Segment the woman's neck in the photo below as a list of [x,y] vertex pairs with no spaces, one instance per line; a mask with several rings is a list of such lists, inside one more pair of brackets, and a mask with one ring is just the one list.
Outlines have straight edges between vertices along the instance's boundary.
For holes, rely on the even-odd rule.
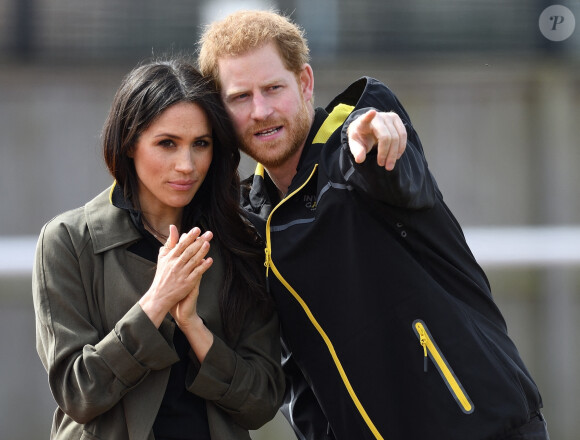
[[161,241],[166,241],[169,235],[169,229],[172,224],[176,226],[180,231],[183,210],[182,209],[177,212],[169,212],[161,214],[157,214],[147,210],[148,209],[142,209],[142,220],[144,228]]
[[169,223],[165,226],[155,226],[146,214],[142,213],[142,220],[144,228],[149,231],[152,235],[160,241],[165,242],[169,235]]

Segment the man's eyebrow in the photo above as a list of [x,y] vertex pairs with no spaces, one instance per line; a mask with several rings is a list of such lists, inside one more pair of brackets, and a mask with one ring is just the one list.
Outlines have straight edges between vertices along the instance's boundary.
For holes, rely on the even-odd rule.
[[[251,93],[250,89],[242,87],[234,88],[228,91],[222,91],[224,101],[232,98],[241,94]],[[288,81],[283,78],[273,78],[262,84],[259,84],[258,87],[259,89],[263,89],[271,87],[275,85],[286,85]]]
[[241,94],[248,93],[246,90],[247,89],[239,88],[238,89],[234,89],[223,93],[225,101],[226,100],[230,99]]

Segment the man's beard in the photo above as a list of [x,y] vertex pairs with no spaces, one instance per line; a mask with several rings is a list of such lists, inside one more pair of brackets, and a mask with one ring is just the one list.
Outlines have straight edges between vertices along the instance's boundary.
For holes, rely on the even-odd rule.
[[[248,131],[241,141],[241,150],[255,160],[263,165],[266,169],[279,167],[298,152],[303,145],[309,133],[312,121],[306,103],[303,102],[302,108],[295,116],[293,120],[280,123],[267,122],[261,125],[265,127],[270,127],[278,125],[283,125],[287,136],[283,139],[270,142],[272,143],[264,142],[259,147],[255,146],[254,132],[255,133],[261,130],[255,127]],[[268,154],[275,151],[277,155]]]

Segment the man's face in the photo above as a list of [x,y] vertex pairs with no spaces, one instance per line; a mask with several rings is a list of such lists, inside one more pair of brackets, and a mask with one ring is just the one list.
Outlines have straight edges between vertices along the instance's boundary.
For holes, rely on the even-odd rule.
[[219,76],[222,92],[222,98],[242,141],[242,150],[267,168],[281,167],[288,159],[299,155],[307,137],[313,118],[313,108],[311,103],[313,79],[311,67],[306,64],[298,78],[293,72],[286,69],[273,43],[268,44],[239,56],[220,58],[219,63]]

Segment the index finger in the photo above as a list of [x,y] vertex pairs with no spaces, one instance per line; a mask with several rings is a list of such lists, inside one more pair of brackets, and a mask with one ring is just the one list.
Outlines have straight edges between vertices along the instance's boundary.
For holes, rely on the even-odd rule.
[[362,130],[363,134],[371,130],[371,124],[377,113],[377,111],[373,109],[371,109],[362,115],[352,123],[357,123],[356,128]]
[[372,123],[378,111],[371,109],[351,122],[347,130],[348,144],[356,163],[361,163],[365,160],[367,152],[372,148],[376,140],[376,139],[373,133]]

